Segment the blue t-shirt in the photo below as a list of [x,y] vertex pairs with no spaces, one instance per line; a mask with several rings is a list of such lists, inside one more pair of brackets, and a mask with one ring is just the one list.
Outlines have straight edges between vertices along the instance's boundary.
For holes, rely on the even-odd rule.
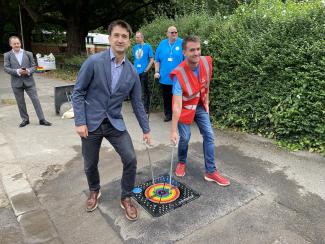
[[151,57],[152,59],[153,57],[153,53],[152,48],[150,44],[144,43],[143,45],[139,44],[137,44],[133,47],[134,65],[138,74],[140,74],[144,72],[149,63]]
[[169,44],[169,40],[167,39],[162,40],[156,50],[155,59],[156,62],[160,62],[160,83],[168,85],[172,85],[173,83],[169,76],[170,72],[175,68],[184,60],[184,56],[182,50],[182,39],[178,38],[173,44]]
[[[174,76],[173,81],[173,89],[172,91],[173,95],[180,96],[182,96],[182,88],[179,81],[176,76]],[[199,68],[197,67],[194,71],[194,72],[196,76],[197,78],[199,74]]]

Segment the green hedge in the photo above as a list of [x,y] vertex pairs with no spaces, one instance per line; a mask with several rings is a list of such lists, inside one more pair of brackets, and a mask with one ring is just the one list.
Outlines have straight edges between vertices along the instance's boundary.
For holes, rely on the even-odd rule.
[[203,44],[203,53],[211,55],[214,59],[214,79],[211,85],[211,114],[214,122],[220,127],[231,127],[277,139],[280,145],[286,146],[293,150],[304,149],[325,152],[325,9],[323,1],[288,1],[284,3],[279,0],[261,0],[248,5],[241,5],[233,15],[225,17],[217,16],[210,16],[205,13],[194,13],[172,20],[161,17],[142,28],[148,42],[155,47],[164,36],[169,25],[173,24],[177,26],[180,37],[190,34],[197,34],[208,44]]

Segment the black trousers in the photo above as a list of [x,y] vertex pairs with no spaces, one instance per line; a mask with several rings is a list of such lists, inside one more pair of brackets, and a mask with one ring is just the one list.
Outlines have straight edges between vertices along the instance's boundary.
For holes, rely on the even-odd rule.
[[100,187],[100,178],[98,169],[99,153],[101,145],[103,138],[106,138],[112,145],[121,158],[123,165],[123,172],[121,182],[122,193],[121,194],[121,199],[132,196],[132,191],[134,187],[135,182],[136,172],[137,163],[136,156],[132,142],[129,133],[126,131],[119,131],[115,129],[106,118],[97,130],[89,133],[87,138],[82,138],[82,153],[84,160],[84,168],[88,183],[89,190],[94,191],[99,191]]
[[174,86],[170,85],[160,84],[161,89],[163,98],[164,109],[164,113],[166,118],[172,118],[172,87]]
[[147,72],[142,72],[144,73],[139,74],[140,82],[141,80],[142,91],[142,95],[143,103],[146,113],[149,113],[150,101],[150,91],[149,87],[148,74]]

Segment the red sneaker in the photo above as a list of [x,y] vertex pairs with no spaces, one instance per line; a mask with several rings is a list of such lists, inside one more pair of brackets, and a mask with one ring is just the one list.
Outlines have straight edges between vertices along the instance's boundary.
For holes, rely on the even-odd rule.
[[212,173],[206,173],[204,178],[208,181],[212,181],[216,183],[221,186],[226,186],[230,185],[230,181],[224,177],[217,171],[216,171]]
[[176,176],[180,177],[184,177],[185,176],[186,164],[182,162],[178,162],[178,164],[177,164],[175,172]]

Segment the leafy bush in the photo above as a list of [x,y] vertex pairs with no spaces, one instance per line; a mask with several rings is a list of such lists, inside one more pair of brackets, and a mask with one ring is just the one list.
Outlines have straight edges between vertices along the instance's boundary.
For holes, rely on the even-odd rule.
[[56,58],[57,70],[52,71],[50,75],[51,75],[57,78],[72,82],[76,80],[78,72],[82,64],[86,59],[88,57],[84,56],[73,56],[69,58],[68,58],[64,56],[57,55]]
[[[167,30],[169,26],[174,25],[176,26],[179,34],[179,37],[183,37],[190,34],[196,34],[200,36],[204,40],[208,39],[211,34],[212,33],[216,32],[216,29],[220,28],[222,20],[220,16],[211,16],[203,11],[199,13],[193,12],[185,16],[176,17],[175,19],[169,19],[163,16],[158,16],[154,21],[149,24],[143,26],[141,29],[145,37],[145,41],[152,45],[153,50],[155,51],[161,40],[167,38]],[[161,93],[159,89],[159,82],[153,80],[153,73],[151,73],[149,77],[150,77],[150,87],[154,88],[152,96],[152,106],[154,110],[158,109],[162,107],[162,97]]]
[[214,60],[214,79],[211,85],[211,115],[217,126],[231,127],[277,139],[279,143],[292,149],[307,149],[325,152],[325,16],[323,1],[288,1],[284,3],[279,0],[261,0],[248,4],[241,5],[233,15],[227,17],[211,16],[205,13],[194,13],[181,17],[177,17],[173,20],[161,17],[149,24],[142,27],[147,41],[155,47],[164,36],[169,25],[177,25],[180,37],[190,34],[197,34],[209,44],[202,44],[203,54],[210,54]]
[[69,58],[65,58],[64,60],[64,64],[70,66],[75,66],[80,68],[82,64],[87,58],[87,56],[73,56]]

